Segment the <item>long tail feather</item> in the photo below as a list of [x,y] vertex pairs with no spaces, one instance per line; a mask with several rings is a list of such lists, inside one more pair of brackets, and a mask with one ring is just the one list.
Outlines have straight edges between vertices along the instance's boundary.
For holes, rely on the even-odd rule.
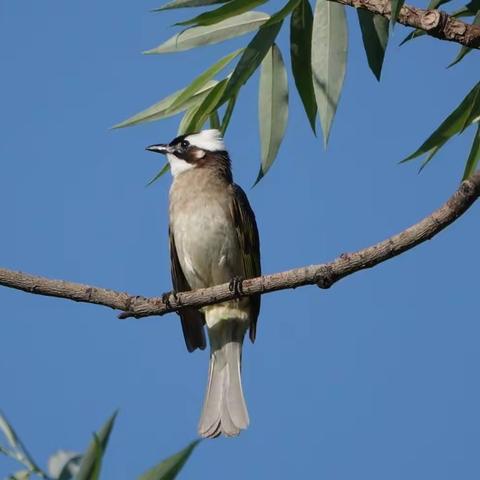
[[206,394],[198,429],[200,436],[208,438],[213,438],[221,434],[228,436],[237,436],[241,430],[247,428],[249,421],[248,413],[243,393],[241,379],[241,358],[244,329],[238,329],[232,324],[232,328],[224,328],[221,337],[210,331],[211,354],[210,358],[209,375]]

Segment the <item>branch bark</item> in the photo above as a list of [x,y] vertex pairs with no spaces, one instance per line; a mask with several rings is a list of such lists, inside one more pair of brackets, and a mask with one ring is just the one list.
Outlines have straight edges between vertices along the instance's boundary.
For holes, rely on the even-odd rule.
[[[251,279],[243,280],[241,287],[242,297],[258,293],[264,294],[270,292],[315,284],[322,288],[328,288],[341,279],[358,271],[373,267],[408,250],[433,237],[462,215],[480,197],[480,170],[466,181],[462,182],[458,189],[443,206],[419,222],[398,234],[374,245],[353,253],[345,253],[330,263],[313,265]],[[239,297],[237,292],[232,292],[228,283],[209,288],[175,294],[170,293],[160,297],[147,298],[92,286],[45,278],[0,268],[0,285],[39,295],[58,297],[80,302],[102,305],[123,311],[118,318],[134,317],[138,318],[169,313],[187,307],[198,308]]]
[[[425,31],[429,35],[444,40],[455,42],[470,48],[480,48],[480,25],[474,25],[466,23],[442,11],[436,10],[428,10],[414,7],[408,5],[404,5],[399,13],[397,21],[401,24]],[[390,0],[331,0],[338,3],[356,8],[365,9],[373,13],[384,17],[390,19],[391,15],[391,4]]]

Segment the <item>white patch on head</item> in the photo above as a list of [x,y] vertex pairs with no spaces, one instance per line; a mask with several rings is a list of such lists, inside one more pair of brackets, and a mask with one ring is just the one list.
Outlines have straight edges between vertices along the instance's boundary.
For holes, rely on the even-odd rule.
[[167,158],[169,162],[172,176],[175,177],[179,174],[195,167],[195,165],[187,162],[184,160],[177,157],[173,154],[167,154]]
[[204,150],[209,151],[222,151],[226,150],[224,142],[220,131],[216,129],[208,129],[200,132],[196,134],[188,135],[185,139],[192,145]]

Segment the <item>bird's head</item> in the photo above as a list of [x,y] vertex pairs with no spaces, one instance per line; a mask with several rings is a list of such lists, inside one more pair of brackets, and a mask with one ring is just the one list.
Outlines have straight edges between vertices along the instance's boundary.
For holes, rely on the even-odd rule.
[[227,160],[229,165],[228,157],[223,139],[219,130],[213,129],[208,129],[196,133],[179,136],[174,139],[168,144],[161,144],[151,145],[145,149],[166,155],[169,162],[172,175],[174,177],[188,170],[199,167],[220,165]]

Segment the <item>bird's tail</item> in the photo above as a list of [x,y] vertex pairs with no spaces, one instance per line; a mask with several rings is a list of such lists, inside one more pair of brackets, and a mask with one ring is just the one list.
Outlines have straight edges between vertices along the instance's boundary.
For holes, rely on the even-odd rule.
[[241,363],[243,339],[245,332],[245,322],[229,319],[222,322],[209,330],[211,349],[207,389],[198,429],[200,436],[208,438],[214,438],[221,434],[228,436],[236,436],[249,425],[249,418],[242,388],[241,377]]

